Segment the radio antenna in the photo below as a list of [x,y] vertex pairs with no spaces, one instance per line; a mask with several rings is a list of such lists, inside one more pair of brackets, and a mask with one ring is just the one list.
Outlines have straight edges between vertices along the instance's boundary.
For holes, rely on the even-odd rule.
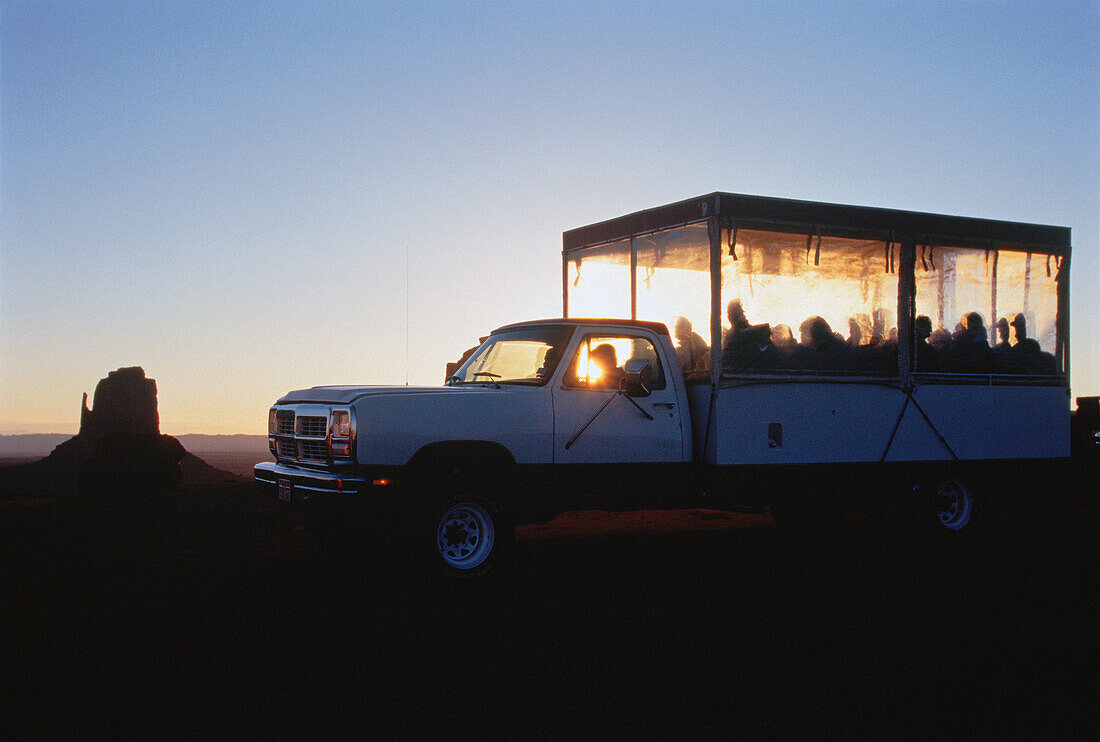
[[405,386],[409,386],[409,253],[408,246],[406,243],[405,252]]

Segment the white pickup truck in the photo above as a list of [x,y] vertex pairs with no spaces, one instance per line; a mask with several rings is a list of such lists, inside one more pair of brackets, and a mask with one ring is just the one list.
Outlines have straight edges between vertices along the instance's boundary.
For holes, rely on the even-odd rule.
[[[508,558],[517,523],[542,522],[567,509],[770,508],[780,523],[829,519],[851,507],[903,502],[946,533],[964,533],[981,517],[984,499],[1041,485],[1069,458],[1068,305],[1069,230],[1065,228],[717,193],[565,232],[562,270],[563,318],[513,324],[494,330],[441,387],[318,387],[288,393],[269,412],[269,440],[276,462],[257,464],[254,476],[284,501],[308,503],[325,543],[370,542],[398,534],[409,556],[433,561],[453,576],[480,575]],[[676,321],[676,343],[666,328]]]

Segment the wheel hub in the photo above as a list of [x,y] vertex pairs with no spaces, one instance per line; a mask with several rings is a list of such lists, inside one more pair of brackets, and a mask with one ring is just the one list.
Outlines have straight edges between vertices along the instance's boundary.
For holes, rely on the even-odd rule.
[[476,524],[469,528],[466,523],[461,523],[455,522],[447,525],[443,538],[449,550],[460,552],[467,551],[475,546],[478,538],[476,528]]
[[973,498],[969,491],[958,482],[952,480],[944,483],[937,492],[937,515],[942,525],[950,530],[959,530],[963,528],[970,522],[973,503]]
[[494,530],[491,515],[479,504],[470,502],[457,504],[448,509],[438,521],[436,537],[438,553],[444,562],[452,567],[463,570],[475,568],[484,562],[492,551],[494,540]]

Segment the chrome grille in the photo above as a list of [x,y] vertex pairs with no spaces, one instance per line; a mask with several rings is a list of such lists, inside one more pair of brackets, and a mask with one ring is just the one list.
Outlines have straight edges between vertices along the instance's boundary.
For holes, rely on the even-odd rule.
[[280,410],[276,412],[276,435],[294,435],[295,416],[293,410]]
[[330,416],[327,405],[311,404],[299,407],[275,408],[275,433],[269,437],[273,443],[276,457],[280,462],[295,463],[311,467],[326,467],[346,464],[351,457],[351,452],[343,453],[334,461],[330,448],[329,429]]
[[298,425],[297,435],[304,437],[322,438],[327,435],[327,417],[301,416],[297,417]]
[[328,458],[328,450],[327,443],[323,441],[304,440],[299,441],[300,447],[300,457],[302,460],[319,462],[327,462]]

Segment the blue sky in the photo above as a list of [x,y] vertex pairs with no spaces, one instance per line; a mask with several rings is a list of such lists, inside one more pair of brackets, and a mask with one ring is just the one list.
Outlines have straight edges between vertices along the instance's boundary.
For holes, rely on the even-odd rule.
[[717,190],[1064,225],[1073,228],[1073,393],[1100,395],[1100,5],[1093,3],[391,3],[3,2],[0,15],[0,433],[76,431],[80,396],[115,367],[141,364],[159,383],[163,431],[263,433],[268,404],[291,387],[336,383],[440,383],[444,365],[496,325],[560,313],[561,231],[628,212]]

